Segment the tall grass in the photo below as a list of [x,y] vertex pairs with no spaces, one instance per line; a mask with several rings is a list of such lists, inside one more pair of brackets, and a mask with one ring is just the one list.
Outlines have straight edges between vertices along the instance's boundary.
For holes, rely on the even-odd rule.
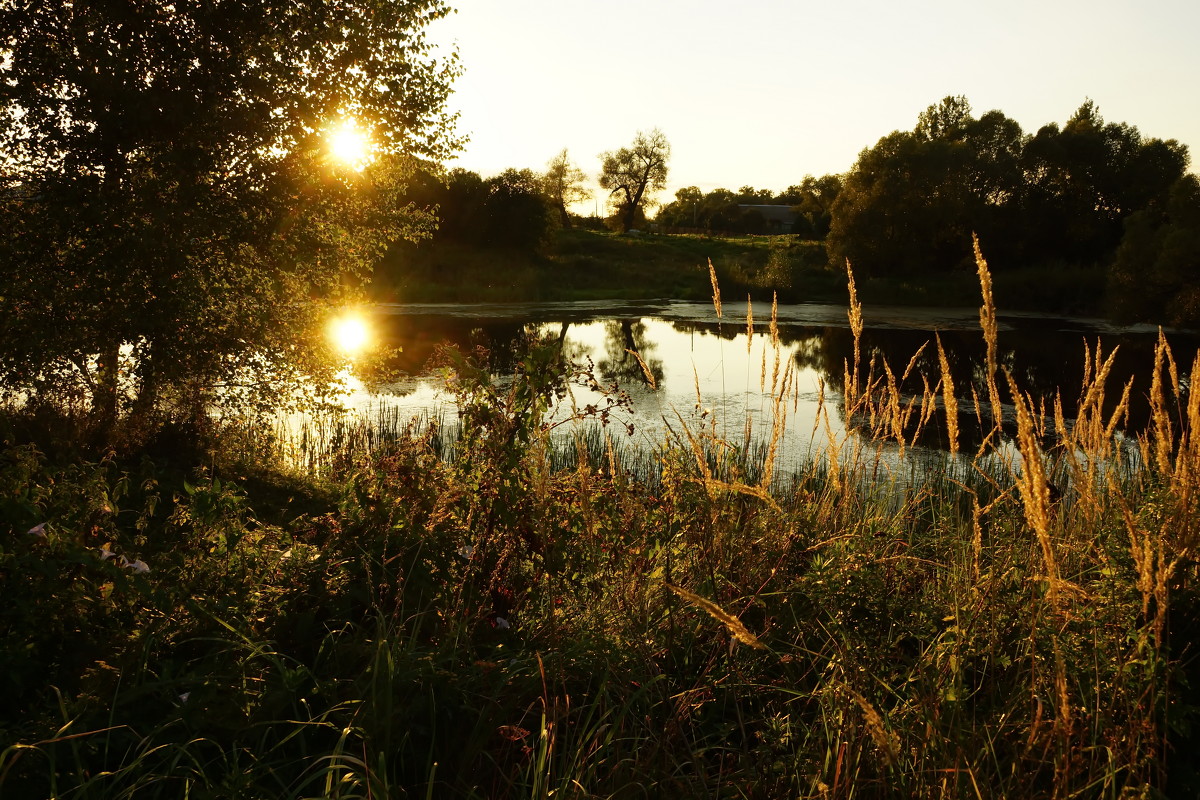
[[[549,423],[563,369],[552,349],[536,350],[513,383],[500,387],[467,359],[458,363],[459,422],[379,417],[372,426],[329,422],[303,431],[293,451],[280,436],[241,431],[204,472],[176,478],[150,464],[54,463],[32,446],[9,446],[0,464],[5,514],[0,566],[15,603],[1,612],[3,668],[20,684],[0,714],[0,794],[6,797],[814,797],[1188,797],[1198,788],[1181,765],[1190,713],[1188,642],[1197,609],[1194,560],[1200,447],[1200,359],[1184,374],[1163,337],[1152,366],[1150,429],[1123,434],[1132,388],[1106,386],[1113,353],[1090,348],[1074,419],[1065,418],[1061,398],[1030,397],[995,361],[997,331],[987,263],[977,248],[987,397],[954,386],[941,341],[934,339],[940,372],[922,376],[923,394],[906,396],[918,359],[897,366],[858,351],[863,316],[849,271],[849,323],[856,345],[839,392],[822,390],[826,447],[801,471],[778,471],[795,374],[781,359],[775,308],[759,383],[768,391],[772,429],[755,449],[727,441],[713,419],[677,413],[656,448],[635,448],[600,424]],[[937,426],[948,450],[907,475],[885,473]],[[960,453],[959,414],[974,415],[984,434],[975,454]],[[102,544],[151,566],[143,575],[100,555]]]

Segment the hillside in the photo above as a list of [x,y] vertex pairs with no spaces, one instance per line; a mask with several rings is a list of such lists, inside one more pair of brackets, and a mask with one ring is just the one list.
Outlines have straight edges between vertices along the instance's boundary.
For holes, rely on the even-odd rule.
[[[667,298],[689,300],[707,299],[711,293],[707,264],[711,258],[726,299],[751,295],[767,301],[777,291],[780,302],[843,302],[846,298],[845,274],[829,268],[823,243],[780,236],[707,237],[696,235],[626,235],[577,229],[554,231],[552,241],[538,254],[468,246],[450,242],[404,243],[393,248],[377,271],[370,296],[379,302],[483,302]],[[1103,307],[1104,272],[1096,269],[1040,267],[1006,271],[994,275],[996,299],[1001,308],[1069,313],[1095,313]],[[973,271],[965,270],[937,277],[857,279],[860,297],[871,304],[970,306],[978,304],[978,280]]]

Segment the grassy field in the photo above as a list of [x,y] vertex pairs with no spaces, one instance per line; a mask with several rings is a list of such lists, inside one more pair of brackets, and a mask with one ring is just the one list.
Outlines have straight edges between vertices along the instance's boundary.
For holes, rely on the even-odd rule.
[[[752,296],[768,303],[776,293],[780,302],[845,302],[845,269],[830,270],[822,243],[780,236],[623,235],[579,229],[557,231],[543,254],[535,255],[483,249],[447,243],[396,246],[378,271],[372,289],[373,297],[386,302],[444,302],[662,299],[705,300],[710,292],[707,267],[710,258],[728,297]],[[1104,270],[1069,267],[1039,266],[997,274],[994,289],[1001,308],[1087,314],[1103,310]],[[972,270],[934,277],[860,280],[860,292],[865,303],[970,307],[978,302],[978,281]]]
[[[1195,558],[1200,445],[1200,365],[1177,365],[1164,341],[1151,365],[1153,424],[1133,439],[1121,433],[1122,387],[1105,386],[1109,354],[1093,352],[1075,420],[1010,386],[1015,402],[1002,410],[990,278],[981,257],[984,338],[990,343],[986,396],[965,397],[942,374],[920,398],[902,398],[894,387],[905,366],[853,359],[841,394],[826,401],[854,427],[799,476],[776,475],[774,445],[751,454],[722,440],[709,420],[680,409],[674,436],[652,451],[637,449],[584,413],[575,436],[553,439],[543,419],[567,375],[552,346],[533,342],[517,380],[499,387],[467,356],[455,364],[461,426],[332,423],[314,430],[297,453],[270,430],[231,421],[203,432],[167,429],[137,452],[79,452],[69,418],[11,409],[2,421],[0,573],[6,601],[0,609],[0,796],[7,798],[510,798],[1193,797],[1200,785],[1191,761],[1197,615]],[[934,425],[951,444],[940,468],[896,482],[878,480],[879,447],[908,448]],[[789,406],[791,367],[782,363],[762,377],[780,430]],[[957,450],[958,419],[996,426],[977,453]],[[862,324],[852,284],[849,321],[856,341]]]
[[790,292],[793,284],[820,287],[822,298],[844,297],[844,277],[824,270],[824,249],[819,243],[794,241],[787,237],[755,237],[715,238],[690,235],[624,235],[583,230],[559,230],[543,255],[532,255],[500,252],[446,243],[398,246],[378,272],[374,292],[380,299],[419,302],[445,302],[672,298],[690,300],[706,300],[709,290],[707,263],[711,258],[731,291],[748,286],[769,301],[772,285]]

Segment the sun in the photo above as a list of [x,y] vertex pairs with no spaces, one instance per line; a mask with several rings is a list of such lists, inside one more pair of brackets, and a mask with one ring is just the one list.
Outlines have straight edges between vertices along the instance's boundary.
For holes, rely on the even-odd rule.
[[353,119],[346,119],[327,133],[328,146],[330,153],[335,160],[357,170],[362,170],[369,158],[371,147],[370,137],[358,125]]
[[362,351],[368,344],[370,340],[370,330],[365,320],[359,316],[351,314],[333,319],[328,328],[329,337],[336,347],[346,354],[352,356]]

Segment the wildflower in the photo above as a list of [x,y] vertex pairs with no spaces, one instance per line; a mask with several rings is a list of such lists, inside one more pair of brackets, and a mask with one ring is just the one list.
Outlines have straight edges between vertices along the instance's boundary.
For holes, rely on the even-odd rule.
[[140,559],[128,563],[128,567],[136,574],[144,574],[150,571],[150,569],[146,563]]
[[111,548],[111,542],[107,542],[100,548],[100,560],[103,562],[117,555]]
[[43,539],[47,538],[45,531],[46,522],[42,522],[27,531],[27,535],[31,535]]
[[494,620],[493,624],[496,629],[501,630],[509,630],[511,627],[510,623],[503,617],[496,616]]

